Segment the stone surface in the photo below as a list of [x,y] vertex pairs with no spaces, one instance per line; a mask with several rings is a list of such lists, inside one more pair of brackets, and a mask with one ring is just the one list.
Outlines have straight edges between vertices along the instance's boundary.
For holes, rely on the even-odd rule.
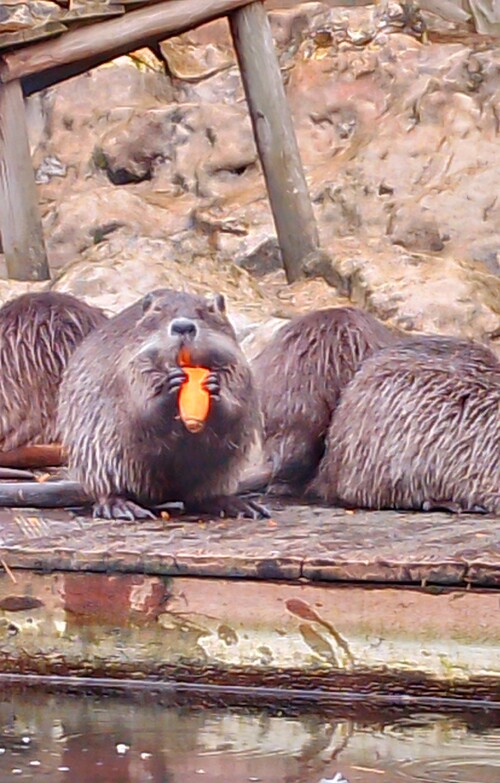
[[438,252],[444,249],[444,243],[439,230],[438,222],[432,213],[417,209],[413,206],[407,206],[396,211],[388,229],[388,234],[393,244],[400,245],[406,249],[424,252]]
[[[251,324],[256,323],[272,311],[272,301],[265,297],[251,277],[228,259],[210,258],[192,244],[188,250],[178,246],[174,241],[137,237],[120,230],[85,252],[81,258],[67,267],[61,275],[52,285],[54,289],[75,294],[113,313],[127,306],[151,290],[161,287],[169,287],[181,290],[188,289],[201,294],[218,291],[227,295],[229,312],[238,331],[243,335]],[[188,251],[190,255],[189,275],[186,275],[184,259]]]
[[0,33],[10,33],[31,28],[44,22],[58,20],[62,15],[61,8],[57,3],[44,0],[31,0],[31,2],[12,2],[12,0],[5,0],[0,7]]
[[375,241],[365,244],[350,238],[330,244],[330,249],[334,264],[341,274],[349,291],[351,301],[406,331],[431,332],[461,336],[489,343],[499,353],[500,278],[489,271],[484,264],[479,265],[448,255],[441,257],[437,254],[411,253],[398,246],[375,246]]

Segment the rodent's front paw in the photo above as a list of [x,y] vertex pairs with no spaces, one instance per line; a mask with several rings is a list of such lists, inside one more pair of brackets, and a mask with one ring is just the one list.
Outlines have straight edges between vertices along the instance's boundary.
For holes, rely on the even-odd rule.
[[169,393],[178,393],[183,385],[187,381],[187,376],[184,370],[180,367],[173,367],[168,370],[167,375],[167,382],[166,386]]
[[203,387],[209,392],[211,398],[215,400],[220,399],[220,392],[221,388],[218,374],[215,372],[210,372],[206,379],[203,383]]

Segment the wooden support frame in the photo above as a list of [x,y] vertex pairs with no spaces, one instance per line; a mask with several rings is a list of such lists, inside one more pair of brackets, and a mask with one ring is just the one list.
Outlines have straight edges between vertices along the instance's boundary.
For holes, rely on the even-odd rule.
[[229,19],[234,45],[237,55],[259,154],[263,169],[288,282],[292,282],[303,276],[303,260],[319,248],[319,237],[306,182],[292,120],[287,102],[280,70],[275,51],[270,24],[262,2],[254,2],[231,13]]
[[22,78],[45,71],[80,62],[85,64],[84,70],[145,45],[183,32],[227,14],[237,8],[246,4],[247,0],[169,0],[130,12],[118,18],[72,30],[59,37],[4,54],[4,67],[0,80],[5,81]]
[[[53,39],[8,53],[3,56],[0,78],[4,94],[19,92],[21,82],[26,93],[36,91],[83,72],[121,54],[181,33],[221,16],[228,16],[279,241],[287,280],[291,282],[303,276],[303,259],[319,248],[319,238],[297,143],[266,12],[260,0],[203,0],[170,0],[130,12],[119,18],[67,32],[58,39]],[[36,211],[30,206],[25,217],[30,229],[23,228],[22,235],[34,239],[30,244],[34,262],[22,263],[23,251],[16,251],[18,260],[11,263],[13,274],[21,279],[42,279],[48,274],[43,239]],[[33,203],[33,176],[28,174],[26,163],[19,164],[23,169],[24,195],[29,195],[28,206]]]
[[49,278],[49,273],[29,144],[22,88],[19,79],[0,85],[0,232],[9,278],[20,280],[45,280]]

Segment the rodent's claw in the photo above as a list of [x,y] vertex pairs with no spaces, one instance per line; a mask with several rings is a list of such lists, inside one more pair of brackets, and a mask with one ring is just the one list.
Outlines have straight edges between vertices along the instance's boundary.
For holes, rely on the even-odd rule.
[[217,372],[211,372],[203,383],[203,388],[205,388],[213,399],[220,399],[220,388],[221,390],[220,381]]
[[464,509],[464,513],[483,514],[485,514],[494,513],[491,511],[485,506],[481,504],[474,504],[469,508]]
[[487,514],[488,510],[485,506],[478,504],[464,505],[454,501],[430,499],[423,502],[422,509],[425,512],[447,512],[455,514],[466,513],[483,514]]
[[422,510],[425,512],[437,512],[439,511],[457,514],[462,511],[460,504],[455,502],[439,499],[427,499],[422,504]]
[[184,370],[180,367],[173,367],[168,370],[167,375],[167,389],[169,393],[178,393],[181,388],[186,381],[187,380],[187,376]]
[[246,499],[244,502],[246,510],[246,513],[242,513],[241,516],[242,516],[254,519],[271,518],[271,514],[267,507],[252,500]]
[[253,519],[268,518],[271,516],[270,512],[262,505],[248,498],[244,498],[234,495],[232,496],[220,496],[206,499],[195,504],[186,504],[186,510],[190,512],[205,513],[215,517],[219,517],[223,518],[227,517],[234,518],[244,517]]
[[129,500],[119,497],[115,497],[111,496],[104,501],[95,504],[93,508],[93,517],[107,520],[116,519],[123,519],[129,521],[149,519],[156,519],[155,513]]

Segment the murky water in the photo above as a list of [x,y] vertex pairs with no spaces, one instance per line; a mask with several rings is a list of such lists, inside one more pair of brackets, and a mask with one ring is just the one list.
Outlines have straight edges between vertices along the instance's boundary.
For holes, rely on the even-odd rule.
[[359,716],[345,710],[312,711],[281,710],[175,705],[163,698],[52,695],[33,690],[0,692],[0,783],[24,780],[78,783],[259,783],[376,783],[500,783],[500,715],[491,711],[462,716],[410,714],[401,719]]

